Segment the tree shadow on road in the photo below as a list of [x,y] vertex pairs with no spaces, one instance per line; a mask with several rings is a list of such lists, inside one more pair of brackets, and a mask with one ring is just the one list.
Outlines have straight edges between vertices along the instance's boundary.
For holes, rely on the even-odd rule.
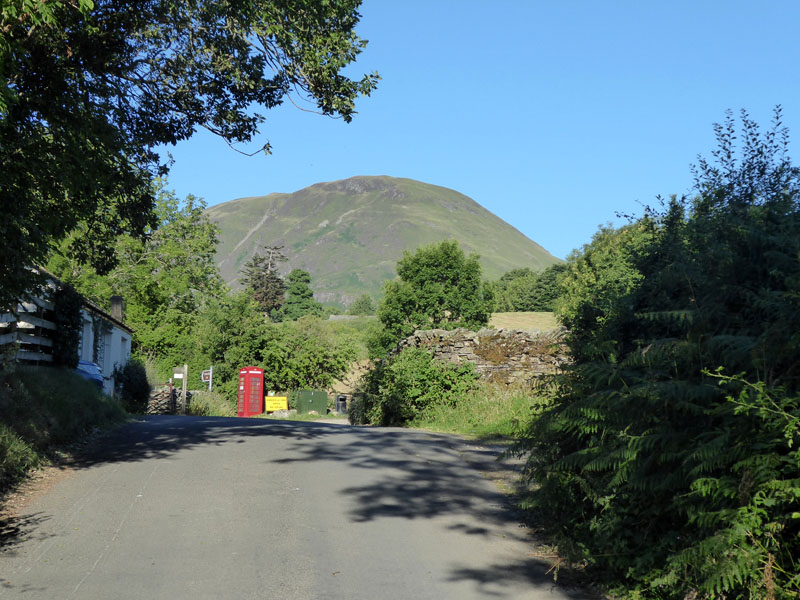
[[43,541],[50,536],[39,533],[38,527],[50,518],[40,513],[34,513],[21,516],[6,514],[0,515],[0,556],[14,556],[14,548],[24,541],[31,539],[36,539]]
[[363,428],[355,431],[355,440],[340,444],[335,432],[315,440],[315,444],[291,443],[286,457],[273,459],[275,463],[290,464],[306,461],[344,462],[353,467],[383,474],[369,479],[364,485],[343,487],[339,492],[351,501],[350,517],[353,523],[365,523],[383,519],[423,520],[443,518],[450,522],[446,529],[491,541],[499,536],[514,539],[527,545],[530,551],[527,555],[502,563],[482,567],[453,565],[449,580],[454,581],[472,581],[483,597],[510,597],[523,586],[543,590],[557,587],[560,594],[577,599],[602,597],[579,587],[580,579],[563,564],[543,559],[543,552],[533,552],[541,543],[523,522],[524,517],[514,504],[513,499],[490,482],[498,470],[515,468],[514,459],[499,459],[503,449],[474,444],[452,435],[384,428]]
[[[75,468],[90,468],[102,464],[167,458],[192,448],[244,443],[254,437],[271,436],[281,439],[281,452],[267,459],[270,463],[300,466],[304,463],[341,463],[364,473],[338,492],[347,502],[349,519],[355,524],[372,522],[381,519],[401,519],[408,520],[443,519],[446,530],[478,539],[490,540],[499,533],[535,548],[536,541],[507,496],[483,476],[498,469],[497,451],[450,435],[389,428],[353,427],[343,424],[208,417],[159,416],[143,418],[111,432],[77,455],[71,463]],[[449,578],[454,581],[471,581],[485,597],[513,595],[513,586],[524,584],[539,589],[548,589],[555,585],[547,563],[532,554],[508,562],[484,567],[453,565]],[[18,522],[5,523],[3,543],[14,545],[36,526],[37,515],[28,515]],[[559,593],[574,598],[589,598],[593,596],[559,587]]]
[[170,457],[176,453],[202,446],[220,446],[232,443],[240,443],[248,438],[266,436],[273,436],[289,440],[309,440],[326,435],[328,426],[320,425],[312,428],[313,423],[295,422],[283,422],[272,420],[217,417],[163,416],[146,416],[112,431],[73,457],[69,465],[81,468],[108,463],[137,461]]

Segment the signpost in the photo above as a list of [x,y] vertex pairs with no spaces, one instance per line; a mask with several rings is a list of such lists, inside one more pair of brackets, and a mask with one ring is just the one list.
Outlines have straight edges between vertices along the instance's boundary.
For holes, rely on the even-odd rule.
[[207,370],[203,370],[201,374],[201,378],[202,382],[208,382],[208,389],[209,393],[212,389],[213,375],[213,365]]
[[181,367],[175,367],[173,370],[173,378],[182,380],[182,389],[181,410],[181,414],[186,414],[187,381],[188,379],[188,366],[189,365],[185,364]]

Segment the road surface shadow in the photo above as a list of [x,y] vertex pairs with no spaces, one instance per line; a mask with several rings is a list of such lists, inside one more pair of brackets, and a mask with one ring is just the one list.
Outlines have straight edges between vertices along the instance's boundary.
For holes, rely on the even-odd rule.
[[0,516],[0,556],[15,556],[15,547],[25,541],[32,539],[43,541],[53,536],[40,533],[38,529],[41,524],[51,518],[40,513],[34,513],[20,516],[8,514],[4,514]]
[[289,464],[307,461],[330,461],[385,474],[362,485],[343,488],[340,493],[352,500],[351,519],[354,523],[363,523],[386,518],[416,520],[444,517],[457,521],[445,527],[449,530],[488,539],[501,536],[522,542],[530,548],[530,554],[510,562],[482,567],[454,565],[449,578],[453,581],[472,581],[484,597],[507,597],[522,584],[541,589],[556,588],[564,595],[577,599],[599,599],[601,595],[586,591],[584,577],[557,561],[543,559],[545,553],[533,551],[542,544],[523,522],[523,517],[510,496],[483,479],[484,475],[496,472],[502,449],[481,446],[450,435],[398,429],[365,428],[357,430],[355,440],[345,445],[338,443],[335,432],[315,440],[314,445],[290,442],[288,457],[272,459],[274,463]]
[[601,600],[604,596],[585,590],[576,576],[566,569],[559,573],[558,566],[536,558],[522,558],[515,561],[495,564],[482,568],[462,566],[454,568],[450,576],[451,581],[471,580],[475,583],[482,597],[508,597],[508,593],[519,588],[519,584],[529,585],[538,588],[557,588],[563,594],[575,600]]
[[178,452],[201,446],[219,446],[230,443],[240,443],[248,437],[274,436],[289,440],[310,440],[329,434],[328,428],[335,430],[337,426],[300,422],[285,422],[272,420],[218,417],[163,416],[145,416],[114,430],[75,455],[69,465],[82,468],[109,463],[138,461],[168,457]]
[[[353,523],[363,523],[385,518],[415,520],[445,517],[452,521],[445,527],[468,536],[489,538],[502,529],[504,535],[536,547],[536,541],[507,495],[485,480],[482,474],[497,469],[497,451],[466,442],[455,436],[402,429],[353,427],[341,424],[213,417],[151,416],[123,426],[100,438],[73,458],[71,467],[90,468],[102,464],[168,458],[179,452],[199,446],[218,446],[242,443],[251,437],[272,436],[280,438],[285,452],[269,461],[278,464],[300,464],[304,462],[335,462],[381,474],[362,485],[344,487],[339,493],[351,500],[350,518]],[[502,590],[523,582],[537,588],[554,587],[553,574],[546,573],[551,565],[533,555],[509,563],[484,567],[453,565],[450,576],[453,581],[470,580],[489,597],[503,595]],[[0,552],[9,551],[36,530],[38,515],[29,515],[0,523]],[[582,592],[558,584],[559,590],[572,598],[597,598]]]

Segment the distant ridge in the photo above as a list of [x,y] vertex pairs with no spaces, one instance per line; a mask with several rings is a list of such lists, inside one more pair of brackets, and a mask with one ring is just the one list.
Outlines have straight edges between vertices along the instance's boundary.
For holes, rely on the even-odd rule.
[[275,193],[265,196],[242,198],[210,207],[206,214],[220,226],[220,243],[217,250],[217,261],[224,279],[236,288],[240,269],[253,254],[265,245],[283,245],[289,259],[282,270],[288,273],[292,268],[301,268],[311,272],[313,289],[318,300],[346,305],[364,292],[378,299],[384,281],[396,277],[395,266],[404,251],[448,239],[456,239],[465,251],[480,254],[485,278],[495,279],[510,269],[524,267],[540,270],[560,261],[516,229],[466,196],[450,189],[407,179],[384,176],[359,176],[343,180],[316,184],[290,194]]

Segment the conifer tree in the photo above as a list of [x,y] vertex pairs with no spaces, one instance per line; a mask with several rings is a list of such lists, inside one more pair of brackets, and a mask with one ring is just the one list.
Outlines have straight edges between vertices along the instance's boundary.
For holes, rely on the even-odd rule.
[[288,284],[286,301],[280,312],[281,316],[283,320],[295,320],[306,315],[321,316],[323,312],[323,306],[313,299],[313,293],[310,287],[311,277],[309,273],[300,269],[294,269],[288,276]]
[[247,261],[242,270],[242,280],[245,286],[252,291],[254,300],[265,314],[273,314],[281,309],[285,301],[286,284],[279,274],[278,269],[279,264],[286,261],[287,257],[282,252],[284,246],[264,246],[265,253],[256,253]]

